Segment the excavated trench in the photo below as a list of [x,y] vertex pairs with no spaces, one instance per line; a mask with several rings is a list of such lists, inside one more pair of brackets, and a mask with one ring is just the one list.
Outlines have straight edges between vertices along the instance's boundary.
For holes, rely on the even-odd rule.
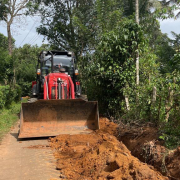
[[168,179],[178,179],[180,176],[179,161],[180,163],[180,148],[170,153],[162,145],[158,140],[157,130],[153,127],[129,128],[122,126],[121,127],[105,118],[100,118],[100,125],[101,129],[89,134],[67,135],[61,135],[50,139],[50,146],[54,151],[54,155],[57,160],[57,168],[60,172],[60,179],[87,180],[106,180],[110,179],[119,180],[141,179],[145,180]]
[[164,143],[161,139],[160,141],[158,131],[156,128],[149,125],[147,125],[143,127],[134,126],[127,128],[128,127],[122,128],[120,127],[118,128],[121,133],[118,139],[123,142],[126,146],[131,152],[132,155],[136,157],[141,161],[153,166],[153,167],[171,180],[176,180],[180,179],[180,147],[177,147],[179,148],[172,150],[168,150],[164,145]]

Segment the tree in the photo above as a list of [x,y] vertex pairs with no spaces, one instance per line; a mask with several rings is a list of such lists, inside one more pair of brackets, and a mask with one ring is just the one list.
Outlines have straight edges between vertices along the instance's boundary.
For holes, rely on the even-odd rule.
[[[167,6],[172,7],[174,4],[176,7],[176,9],[180,9],[180,0],[162,0],[162,3],[166,8]],[[175,18],[179,18],[180,16],[180,10],[175,16]],[[173,8],[171,9],[170,7],[169,11],[172,15],[172,11],[175,9]]]
[[101,34],[109,31],[115,28],[117,24],[121,19],[122,17],[122,10],[123,12],[122,5],[122,1],[120,0],[97,0],[94,7],[96,16],[96,24],[95,24],[98,30],[99,34]]
[[[23,13],[24,14],[26,13],[22,11],[25,10],[28,4],[29,0],[3,0],[4,8],[2,9],[4,9],[1,20],[5,22],[7,26],[8,43],[8,49],[9,55],[12,55],[13,49],[13,43],[11,30],[11,26],[16,18],[18,17],[22,17]],[[13,71],[14,73],[13,81],[13,85],[14,87],[16,83],[15,72],[15,66]]]
[[[137,23],[132,20],[122,18],[116,26],[112,30],[103,33],[94,53],[94,54],[87,58],[87,65],[81,69],[83,72],[83,76],[87,89],[89,99],[94,100],[98,100],[100,107],[100,112],[105,111],[114,117],[114,116],[119,117],[119,113],[123,111],[123,103],[126,98],[125,97],[130,95],[135,89],[135,64],[137,44],[141,46],[144,40],[142,31],[141,30]],[[127,110],[130,110],[127,104],[126,105]]]
[[3,20],[5,12],[6,13],[7,13],[7,9],[6,2],[8,1],[4,0],[1,0],[0,3],[0,20]]
[[[113,23],[118,21],[116,19],[120,20],[119,18],[121,1],[113,0],[96,0],[98,1],[92,0],[74,0],[66,1],[62,0],[58,1],[51,0],[49,1],[45,0],[43,7],[41,2],[39,6],[39,12],[41,13],[42,21],[42,25],[38,28],[38,32],[43,35],[46,36],[50,43],[55,47],[64,50],[71,50],[75,52],[77,58],[83,54],[90,51],[94,50],[96,45],[98,41],[98,34],[105,30],[113,28],[115,24]],[[31,3],[30,9],[35,6]]]
[[174,33],[176,32],[171,31],[171,33],[175,39],[173,40],[172,41],[174,48],[179,54],[180,52],[180,34]]
[[4,49],[5,50],[9,49],[8,48],[8,38],[2,34],[0,32],[0,47]]
[[49,43],[58,49],[65,50],[73,50],[77,57],[82,55],[84,50],[89,49],[88,45],[92,38],[94,32],[93,27],[93,21],[94,13],[93,15],[94,0],[75,0],[77,1],[71,0],[67,1],[61,0],[57,1],[53,0],[47,0],[39,5],[39,11],[41,14],[42,19],[41,21],[42,25],[37,29],[38,33],[39,33],[47,37]]
[[173,47],[172,40],[165,34],[160,33],[157,37],[155,41],[153,42],[155,43],[153,51],[154,51],[157,56],[157,61],[160,65],[160,69],[159,69],[162,74],[168,73],[172,73],[174,71],[173,58],[176,53],[175,49]]
[[[157,37],[156,36],[157,33],[160,32],[160,26],[158,21],[157,20],[155,15],[157,10],[161,9],[161,5],[160,1],[156,0],[139,0],[139,22],[142,27],[144,31],[147,36],[147,38],[150,42],[151,43],[151,47],[153,47],[153,44]],[[124,10],[123,13],[125,17],[129,17],[133,16],[135,17],[134,15],[136,11],[135,0],[127,0],[129,1],[124,0],[123,3]]]
[[[144,17],[145,19],[145,15],[150,14],[151,14],[155,11],[152,11],[152,9],[157,9],[161,7],[161,3],[157,0],[139,0],[139,11],[140,19],[141,21]],[[123,0],[124,14],[124,16],[129,17],[127,16],[131,16],[135,13],[136,9],[136,5],[135,7],[136,1],[137,0]]]
[[3,4],[1,14],[0,13],[1,17],[1,20],[5,22],[7,26],[8,43],[8,50],[10,55],[12,55],[12,47],[13,49],[12,39],[11,26],[13,23],[15,19],[16,18],[22,16],[23,12],[21,11],[25,9],[29,1],[30,0],[3,0],[2,3]]
[[12,59],[9,55],[8,50],[8,38],[2,34],[0,32],[0,65],[1,63],[0,70],[0,84],[3,85],[5,84],[6,85],[10,83],[11,83],[11,81],[13,74],[12,63]]

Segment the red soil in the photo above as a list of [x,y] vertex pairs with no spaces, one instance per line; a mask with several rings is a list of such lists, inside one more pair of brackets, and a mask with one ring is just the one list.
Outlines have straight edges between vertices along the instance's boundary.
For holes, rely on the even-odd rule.
[[57,159],[57,169],[59,169],[61,174],[61,178],[65,179],[82,180],[106,180],[110,179],[119,180],[126,180],[136,179],[151,180],[161,179],[163,180],[168,179],[160,174],[159,172],[155,171],[153,167],[139,161],[139,159],[135,158],[122,142],[120,142],[117,138],[122,133],[117,130],[117,125],[109,121],[105,118],[100,118],[100,129],[90,134],[68,135],[60,135],[56,137],[51,139],[50,146],[55,150],[54,154]]

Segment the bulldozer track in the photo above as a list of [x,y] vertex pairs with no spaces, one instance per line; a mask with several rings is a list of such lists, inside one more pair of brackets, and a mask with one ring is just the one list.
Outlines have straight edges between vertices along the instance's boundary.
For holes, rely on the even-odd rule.
[[60,175],[59,171],[56,170],[56,162],[54,158],[52,150],[48,148],[48,139],[46,138],[19,140],[17,139],[18,135],[19,125],[19,121],[12,130],[5,136],[0,144],[0,180],[38,180],[54,180],[59,179]]

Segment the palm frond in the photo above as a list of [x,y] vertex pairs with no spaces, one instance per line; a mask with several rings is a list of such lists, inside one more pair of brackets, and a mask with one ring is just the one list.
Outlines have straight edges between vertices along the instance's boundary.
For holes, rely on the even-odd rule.
[[177,34],[173,31],[171,31],[171,33],[175,39],[177,36],[179,35]]

